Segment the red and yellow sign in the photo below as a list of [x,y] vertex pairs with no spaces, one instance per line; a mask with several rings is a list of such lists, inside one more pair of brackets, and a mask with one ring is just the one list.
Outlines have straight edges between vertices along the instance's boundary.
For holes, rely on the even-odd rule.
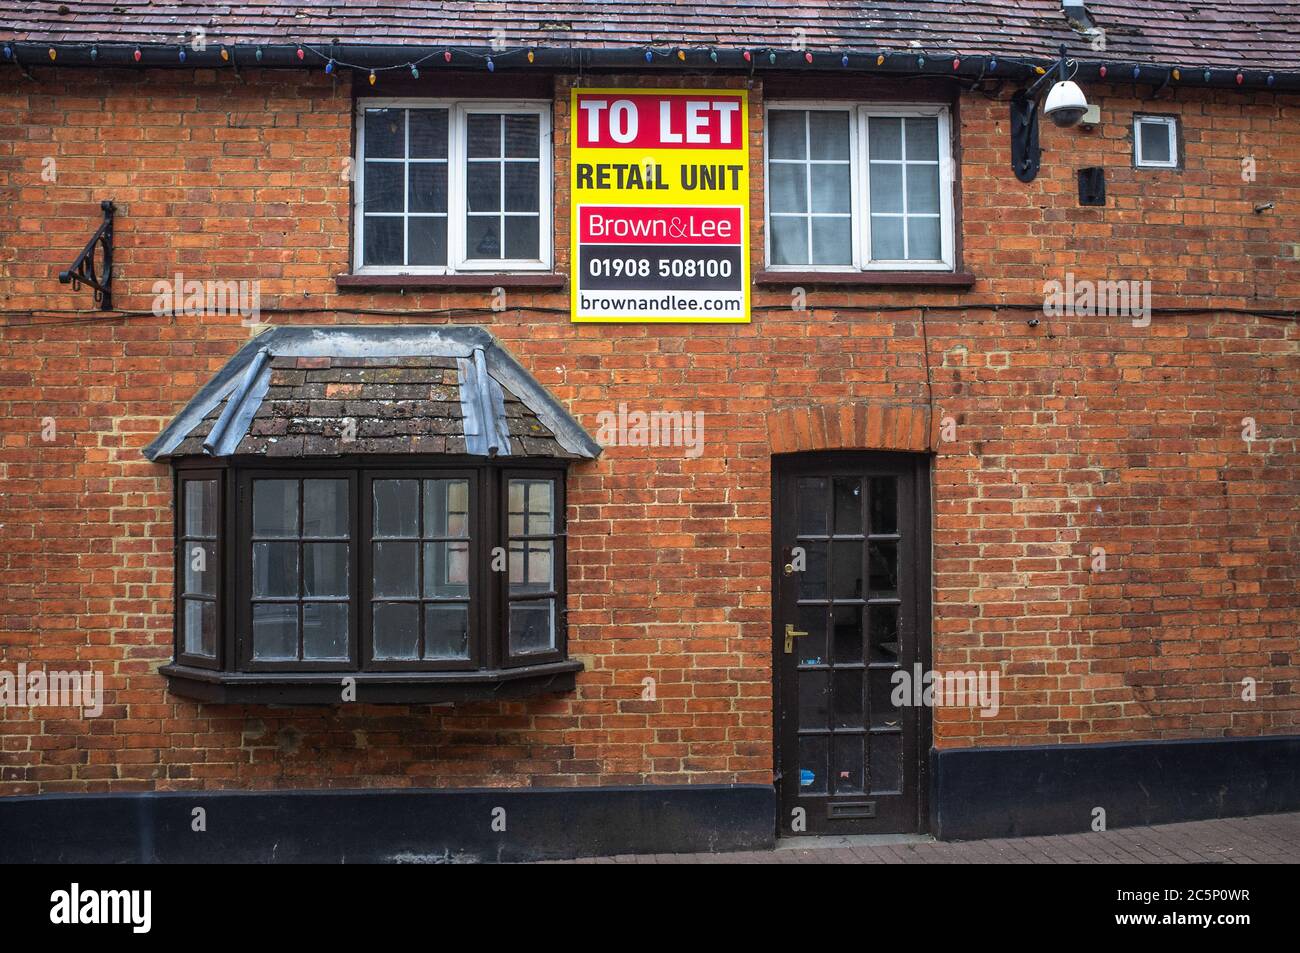
[[746,322],[750,321],[748,225],[748,94],[734,90],[661,90],[573,89],[571,107],[571,192],[572,320],[576,322]]

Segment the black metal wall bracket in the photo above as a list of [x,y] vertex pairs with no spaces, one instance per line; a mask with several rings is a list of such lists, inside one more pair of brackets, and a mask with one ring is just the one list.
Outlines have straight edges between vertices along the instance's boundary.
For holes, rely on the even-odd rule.
[[[115,206],[111,200],[101,201],[103,221],[93,236],[69,268],[59,274],[59,282],[66,284],[71,283],[75,291],[84,283],[92,288],[95,301],[102,310],[112,310],[113,229]],[[102,262],[100,270],[96,268],[95,255],[97,246],[102,246]]]

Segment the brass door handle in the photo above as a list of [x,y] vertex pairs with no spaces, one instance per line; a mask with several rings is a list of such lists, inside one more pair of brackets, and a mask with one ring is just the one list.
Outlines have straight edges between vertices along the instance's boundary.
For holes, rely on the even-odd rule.
[[795,570],[792,563],[788,563],[784,565],[783,570],[784,575],[789,576],[793,574]]
[[784,650],[785,654],[791,654],[793,650],[793,641],[795,637],[806,636],[808,632],[795,630],[792,624],[785,624],[785,635]]

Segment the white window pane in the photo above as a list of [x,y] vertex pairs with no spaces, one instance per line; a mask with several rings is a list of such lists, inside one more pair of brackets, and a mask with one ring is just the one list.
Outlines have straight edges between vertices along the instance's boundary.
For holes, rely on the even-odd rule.
[[414,109],[409,111],[410,158],[447,158],[449,110],[442,109]]
[[386,217],[366,216],[364,225],[363,244],[364,250],[363,261],[364,265],[404,265],[403,236],[403,220],[397,216]]
[[490,158],[497,158],[502,155],[501,134],[501,114],[489,114],[471,113],[466,118],[466,137],[467,155],[471,158],[481,157]]
[[406,164],[397,162],[367,162],[365,166],[363,203],[365,212],[402,212]]
[[816,218],[812,218],[812,263],[820,265],[837,264],[850,264],[852,260],[851,218],[847,217],[829,218]]
[[904,258],[903,221],[901,217],[893,216],[872,216],[871,222],[872,256],[873,260],[900,260]]
[[504,258],[516,260],[531,260],[540,258],[539,244],[540,220],[538,216],[509,216],[504,220],[505,236]]
[[413,216],[407,220],[408,233],[409,265],[445,266],[447,262],[447,216],[432,217],[428,216]]
[[303,659],[345,659],[349,656],[348,639],[349,607],[347,603],[308,603],[303,605]]
[[769,157],[776,159],[806,159],[806,111],[772,110],[768,117],[768,141]]
[[537,212],[539,208],[539,167],[537,163],[528,162],[505,163],[505,210],[513,212]]
[[405,118],[404,109],[367,109],[365,113],[364,140],[366,158],[402,158],[405,154]]
[[899,164],[890,164],[870,163],[870,193],[871,211],[875,213],[903,211],[903,166]]
[[833,160],[848,160],[850,156],[850,115],[846,112],[824,111],[810,111],[808,115],[808,137],[812,159]]
[[376,603],[373,612],[373,652],[376,659],[413,659],[418,657],[419,627],[419,606],[413,603]]
[[869,149],[871,159],[902,159],[902,119],[895,117],[871,117],[868,121]]
[[807,165],[792,163],[774,163],[769,166],[769,191],[770,211],[775,213],[788,212],[807,212]]
[[259,660],[289,660],[298,658],[298,603],[266,604],[253,605],[253,657]]
[[1170,163],[1171,159],[1170,138],[1169,127],[1163,123],[1147,122],[1143,121],[1141,125],[1142,160],[1148,162]]
[[[939,170],[937,165],[908,165],[906,169],[907,211],[911,213],[936,213],[940,212]],[[885,211],[878,206],[875,211]]]
[[909,216],[907,221],[908,233],[908,258],[915,260],[939,260],[942,256],[942,251],[940,231],[940,219],[936,217],[921,217]]
[[466,174],[466,189],[467,207],[469,212],[492,212],[501,210],[501,164],[494,162],[469,162]]
[[514,115],[508,114],[504,116],[504,147],[506,157],[530,158],[540,156],[540,118],[536,115],[518,114]]
[[461,604],[426,604],[424,608],[425,614],[424,634],[425,638],[424,655],[425,659],[464,659],[469,657],[468,618],[468,606]]
[[851,172],[848,164],[825,164],[810,166],[812,190],[812,210],[815,214],[820,212],[849,213],[851,209]]
[[412,213],[427,212],[436,212],[445,213],[447,209],[447,164],[440,162],[417,162],[408,165],[408,184],[407,211]]
[[808,250],[807,219],[800,216],[773,216],[770,223],[771,261],[777,265],[808,264]]
[[501,234],[501,222],[499,216],[469,215],[466,220],[467,257],[471,259],[500,259],[502,255]]
[[938,118],[909,118],[905,120],[906,156],[909,160],[935,160],[939,159],[938,140]]

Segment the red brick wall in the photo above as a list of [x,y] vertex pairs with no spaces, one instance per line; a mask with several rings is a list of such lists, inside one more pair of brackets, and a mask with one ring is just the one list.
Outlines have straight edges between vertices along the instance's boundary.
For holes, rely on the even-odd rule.
[[[488,311],[488,293],[338,293],[332,276],[349,268],[350,88],[319,74],[35,70],[37,79],[0,90],[0,416],[0,666],[93,667],[108,676],[105,715],[83,721],[75,711],[0,709],[0,792],[246,787],[662,783],[771,780],[770,459],[772,452],[839,446],[934,448],[935,663],[996,668],[1003,674],[1000,716],[941,709],[934,728],[938,745],[1070,742],[1297,732],[1300,592],[1296,454],[1300,425],[1296,323],[1225,308],[1292,309],[1300,292],[1300,101],[1270,95],[1167,91],[1155,102],[1133,99],[1131,87],[1089,90],[1105,120],[1093,133],[1043,128],[1044,172],[1028,187],[1009,174],[1007,103],[964,94],[959,107],[963,264],[979,278],[973,291],[845,288],[810,291],[810,311],[791,311],[789,287],[755,291],[752,325],[571,326],[566,294],[511,292],[505,313]],[[594,433],[598,411],[629,406],[706,411],[706,452],[693,460],[670,448],[616,448],[571,473],[570,650],[588,664],[572,696],[455,708],[347,707],[327,710],[205,705],[168,695],[156,670],[171,650],[171,503],[167,472],[138,451],[251,333],[236,318],[156,318],[150,312],[154,281],[185,278],[259,279],[267,322],[450,321],[486,324]],[[1145,330],[1121,318],[1049,318],[1013,307],[1041,303],[1044,282],[1076,278],[1152,279],[1156,308],[1199,308],[1199,313],[1158,312]],[[55,279],[91,234],[102,197],[118,202],[116,305],[132,313],[105,319]],[[1127,130],[1133,109],[1182,116],[1186,170],[1132,170]],[[567,272],[567,88],[556,90],[556,262]],[[762,88],[753,87],[754,266],[762,262]],[[1105,210],[1077,206],[1074,169],[1104,164],[1112,203]],[[644,677],[656,678],[658,701],[639,701]],[[1093,547],[1107,550],[1107,571],[1089,571]],[[1242,702],[1239,682],[1256,678],[1259,699]],[[1244,183],[1239,163],[1254,155],[1258,179]],[[1257,421],[1259,440],[1242,441],[1242,417]],[[43,418],[54,418],[57,438],[41,440]],[[40,177],[52,156],[56,181]]]

